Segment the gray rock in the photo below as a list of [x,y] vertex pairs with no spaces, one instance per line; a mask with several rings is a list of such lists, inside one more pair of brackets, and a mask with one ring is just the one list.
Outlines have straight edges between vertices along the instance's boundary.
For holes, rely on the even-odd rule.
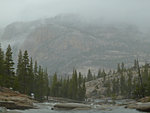
[[31,105],[24,103],[18,103],[11,101],[0,101],[0,106],[6,107],[8,109],[21,109],[19,110],[29,109],[33,108],[33,105]]
[[55,104],[53,109],[59,109],[72,110],[82,109],[83,110],[91,109],[91,106],[85,104],[73,103],[58,103],[60,104]]
[[135,109],[140,111],[149,112],[150,112],[150,102],[146,103],[140,103],[130,104],[124,107],[126,108]]
[[143,103],[137,104],[136,109],[140,111],[149,112],[150,112],[150,102],[146,103]]
[[7,110],[5,107],[0,107],[0,113],[4,113],[8,111]]

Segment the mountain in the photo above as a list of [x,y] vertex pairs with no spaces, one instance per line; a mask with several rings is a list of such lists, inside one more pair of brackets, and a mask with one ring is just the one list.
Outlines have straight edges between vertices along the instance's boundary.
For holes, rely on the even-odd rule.
[[9,25],[5,28],[1,39],[3,47],[5,47],[10,43],[13,47],[15,57],[21,47],[22,50],[27,49],[32,56],[39,61],[39,63],[48,68],[48,70],[52,73],[56,72],[61,73],[67,73],[72,72],[73,68],[77,68],[80,72],[86,73],[88,68],[90,68],[96,71],[100,68],[112,69],[116,68],[116,64],[124,61],[129,67],[137,57],[141,60],[139,61],[145,62],[145,59],[149,60],[150,52],[150,45],[149,47],[150,42],[149,35],[140,31],[138,27],[134,25],[122,24],[111,24],[103,23],[103,21],[97,22],[99,23],[85,21],[83,18],[73,15],[60,15],[53,18],[44,19],[28,22],[16,22]]

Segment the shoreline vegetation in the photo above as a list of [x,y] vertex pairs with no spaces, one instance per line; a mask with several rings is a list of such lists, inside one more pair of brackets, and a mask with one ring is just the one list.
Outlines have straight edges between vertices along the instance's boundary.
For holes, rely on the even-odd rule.
[[[89,98],[97,98],[99,99],[109,97],[114,101],[110,104],[115,104],[115,100],[119,97],[127,99],[136,99],[145,98],[140,100],[144,104],[132,103],[127,103],[130,105],[126,105],[126,108],[134,108],[138,110],[149,111],[150,105],[148,102],[150,102],[150,87],[150,65],[146,63],[142,66],[139,65],[138,59],[134,61],[134,65],[130,68],[126,68],[124,63],[118,64],[117,70],[111,70],[107,72],[103,69],[104,70],[99,70],[97,75],[93,74],[89,68],[87,76],[82,75],[80,71],[79,74],[76,69],[73,69],[72,77],[65,78],[57,76],[56,72],[50,80],[47,72],[47,68],[43,69],[39,64],[39,67],[36,60],[34,64],[31,56],[29,59],[28,51],[26,49],[23,54],[20,49],[18,56],[18,60],[16,70],[14,67],[13,54],[10,44],[5,53],[0,46],[0,106],[5,107],[9,109],[28,109],[35,108],[33,105],[34,102],[52,101],[56,101],[64,103],[70,102],[77,103],[87,104],[89,102]],[[66,107],[62,103],[56,107]],[[76,108],[77,104],[72,104],[71,108]],[[107,103],[102,104],[108,104]]]

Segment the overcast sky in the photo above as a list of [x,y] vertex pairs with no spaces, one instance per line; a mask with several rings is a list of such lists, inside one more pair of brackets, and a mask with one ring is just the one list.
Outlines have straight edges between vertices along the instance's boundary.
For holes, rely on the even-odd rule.
[[102,18],[107,21],[111,22],[115,22],[119,21],[122,22],[126,22],[141,25],[149,26],[150,24],[150,0],[0,0],[0,26],[4,26],[12,22],[17,21],[26,21],[33,20],[41,18],[50,17],[60,14],[70,13],[74,13],[82,15],[88,18],[89,19]]

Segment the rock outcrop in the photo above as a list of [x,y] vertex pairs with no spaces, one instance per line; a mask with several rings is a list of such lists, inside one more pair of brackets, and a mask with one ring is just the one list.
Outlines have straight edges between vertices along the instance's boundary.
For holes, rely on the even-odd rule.
[[34,100],[30,97],[26,95],[22,94],[21,94],[18,92],[16,92],[10,89],[6,88],[4,88],[0,87],[0,105],[1,107],[5,107],[9,109],[28,109],[33,108],[33,104]]
[[143,102],[141,103],[150,102],[150,97],[148,96],[143,98],[142,98],[137,101],[139,102]]

